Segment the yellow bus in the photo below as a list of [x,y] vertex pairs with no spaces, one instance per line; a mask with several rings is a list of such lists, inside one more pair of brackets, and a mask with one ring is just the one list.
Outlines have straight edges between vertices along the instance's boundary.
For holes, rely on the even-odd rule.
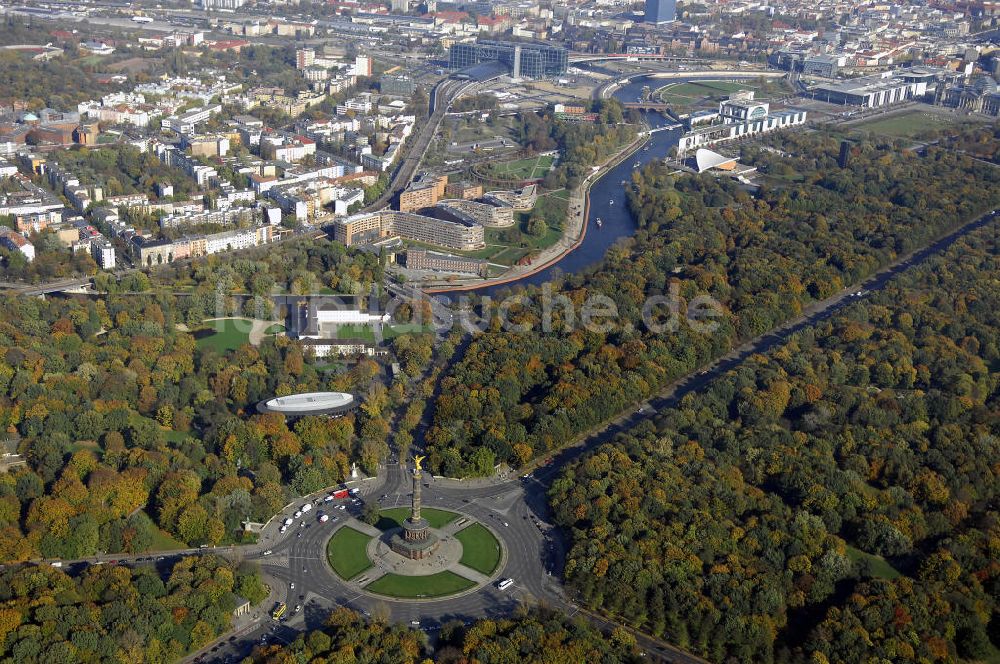
[[280,620],[285,614],[287,610],[287,604],[283,602],[279,602],[272,612],[272,618],[275,620]]

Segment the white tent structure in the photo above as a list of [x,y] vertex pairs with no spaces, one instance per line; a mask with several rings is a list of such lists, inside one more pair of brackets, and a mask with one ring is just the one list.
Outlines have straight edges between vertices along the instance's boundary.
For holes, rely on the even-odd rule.
[[708,149],[701,148],[696,151],[695,160],[698,172],[701,173],[714,168],[722,170],[732,170],[736,167],[737,158],[726,157]]

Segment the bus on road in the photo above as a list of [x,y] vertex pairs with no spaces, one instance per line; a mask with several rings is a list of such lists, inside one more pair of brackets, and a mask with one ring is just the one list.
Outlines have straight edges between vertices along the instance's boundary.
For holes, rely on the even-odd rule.
[[287,610],[287,604],[283,602],[279,602],[273,610],[271,615],[274,620],[280,620],[285,614]]

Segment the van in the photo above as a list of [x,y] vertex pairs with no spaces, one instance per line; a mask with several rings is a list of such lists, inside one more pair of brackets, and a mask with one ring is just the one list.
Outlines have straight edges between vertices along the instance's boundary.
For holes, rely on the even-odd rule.
[[311,503],[307,503],[302,506],[301,511],[303,513],[310,511],[312,509],[312,505]]
[[514,585],[514,580],[510,578],[507,578],[500,580],[497,586],[499,590],[505,590],[509,588]]

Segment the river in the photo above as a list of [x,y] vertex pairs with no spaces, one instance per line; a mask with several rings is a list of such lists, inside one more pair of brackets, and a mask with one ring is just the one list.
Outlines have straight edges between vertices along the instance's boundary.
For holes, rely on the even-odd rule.
[[[672,147],[677,146],[682,129],[656,131],[635,154],[600,177],[590,188],[590,206],[586,233],[582,242],[551,266],[516,281],[494,286],[484,286],[471,291],[484,295],[494,295],[518,285],[539,285],[560,274],[581,272],[598,264],[615,241],[632,236],[637,228],[626,203],[626,195],[621,182],[629,180],[637,161],[641,166],[651,161],[665,158]],[[612,96],[623,102],[635,102],[640,96],[644,86],[648,85],[653,89],[671,82],[682,83],[692,80],[706,80],[706,76],[687,79],[661,79],[642,75],[616,90]],[[666,118],[658,112],[644,113],[646,122],[653,128],[674,124],[673,120]],[[602,223],[599,228],[596,222],[599,217]]]

